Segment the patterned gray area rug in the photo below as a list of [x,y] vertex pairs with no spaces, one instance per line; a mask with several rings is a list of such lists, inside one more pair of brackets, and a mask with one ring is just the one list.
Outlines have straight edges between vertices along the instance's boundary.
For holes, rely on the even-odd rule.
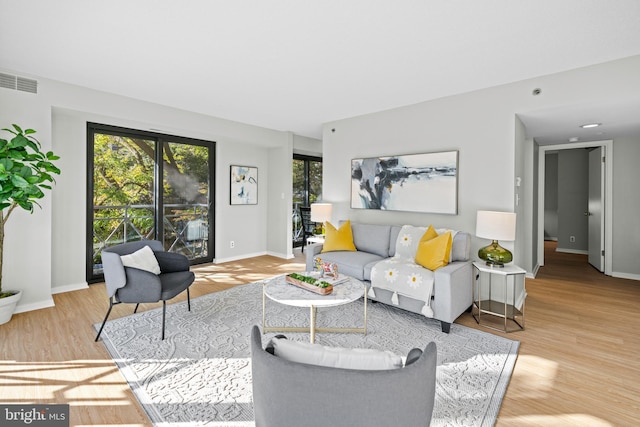
[[[151,420],[157,426],[253,426],[252,394],[249,335],[252,324],[262,324],[262,284],[252,283],[193,299],[191,312],[187,311],[186,302],[167,304],[166,339],[161,341],[161,307],[107,322],[101,338]],[[455,324],[451,328],[451,334],[441,333],[439,322],[382,304],[368,303],[368,335],[348,333],[317,333],[316,342],[325,345],[391,350],[403,356],[413,347],[424,348],[429,341],[437,342],[438,356],[436,396],[432,426],[490,426],[494,424],[517,357],[519,342]],[[361,300],[344,306],[318,310],[317,326],[361,326],[363,319],[363,304]],[[308,325],[309,309],[289,307],[267,300],[267,323],[271,325]],[[286,333],[289,339],[309,342],[309,333]],[[264,343],[275,334],[269,333],[262,338]]]

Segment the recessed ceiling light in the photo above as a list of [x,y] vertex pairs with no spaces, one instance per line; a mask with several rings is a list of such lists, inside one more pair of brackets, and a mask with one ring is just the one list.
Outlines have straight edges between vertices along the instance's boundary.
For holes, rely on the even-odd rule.
[[570,137],[569,140],[569,142],[576,142],[580,139],[577,137]]
[[590,128],[594,128],[602,125],[602,123],[588,123],[590,124],[584,124],[579,126],[584,129]]

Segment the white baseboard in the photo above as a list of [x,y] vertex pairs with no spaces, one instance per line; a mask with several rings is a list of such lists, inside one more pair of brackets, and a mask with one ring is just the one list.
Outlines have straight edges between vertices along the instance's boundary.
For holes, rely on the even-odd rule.
[[55,305],[53,298],[49,297],[49,298],[42,301],[26,304],[18,304],[15,309],[14,313],[20,313],[37,310],[45,308],[54,307]]
[[565,248],[558,248],[557,247],[556,252],[566,253],[577,254],[588,255],[588,251],[586,250],[569,249]]
[[536,264],[531,273],[528,272],[525,277],[533,279],[535,279],[540,268],[540,264]]
[[292,259],[296,257],[293,254],[289,255],[276,252],[267,251],[267,255],[273,256],[276,257],[283,259]]
[[221,258],[217,258],[213,260],[213,264],[218,264],[228,262],[242,260],[247,258],[251,258],[260,256],[267,255],[267,254],[266,250],[265,252],[245,254],[233,257]]
[[83,283],[72,284],[54,287],[52,287],[51,291],[52,295],[55,294],[70,292],[78,290],[87,289],[88,289],[88,285],[87,282],[81,282]]
[[632,274],[619,272],[612,272],[611,276],[613,277],[640,281],[640,275],[636,274]]

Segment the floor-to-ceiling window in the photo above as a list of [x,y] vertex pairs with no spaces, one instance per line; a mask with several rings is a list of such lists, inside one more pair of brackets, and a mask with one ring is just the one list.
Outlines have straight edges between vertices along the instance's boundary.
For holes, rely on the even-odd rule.
[[292,214],[293,222],[293,247],[302,245],[302,226],[299,214],[299,206],[307,207],[321,198],[322,190],[322,158],[294,154],[292,167],[293,175],[293,210]]
[[215,143],[187,138],[97,124],[88,122],[87,131],[88,172],[87,223],[87,280],[91,283],[102,279],[101,253],[104,248],[125,242],[146,239],[156,239],[163,242],[166,250],[185,254],[193,263],[212,262],[214,254],[213,235]]

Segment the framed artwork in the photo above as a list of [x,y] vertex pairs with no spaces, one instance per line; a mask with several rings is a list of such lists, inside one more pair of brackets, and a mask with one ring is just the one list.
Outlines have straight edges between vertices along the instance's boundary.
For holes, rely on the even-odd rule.
[[351,162],[351,208],[418,212],[446,214],[457,214],[458,160],[458,151],[354,159]]
[[258,202],[258,167],[232,165],[230,167],[230,205],[256,205]]

